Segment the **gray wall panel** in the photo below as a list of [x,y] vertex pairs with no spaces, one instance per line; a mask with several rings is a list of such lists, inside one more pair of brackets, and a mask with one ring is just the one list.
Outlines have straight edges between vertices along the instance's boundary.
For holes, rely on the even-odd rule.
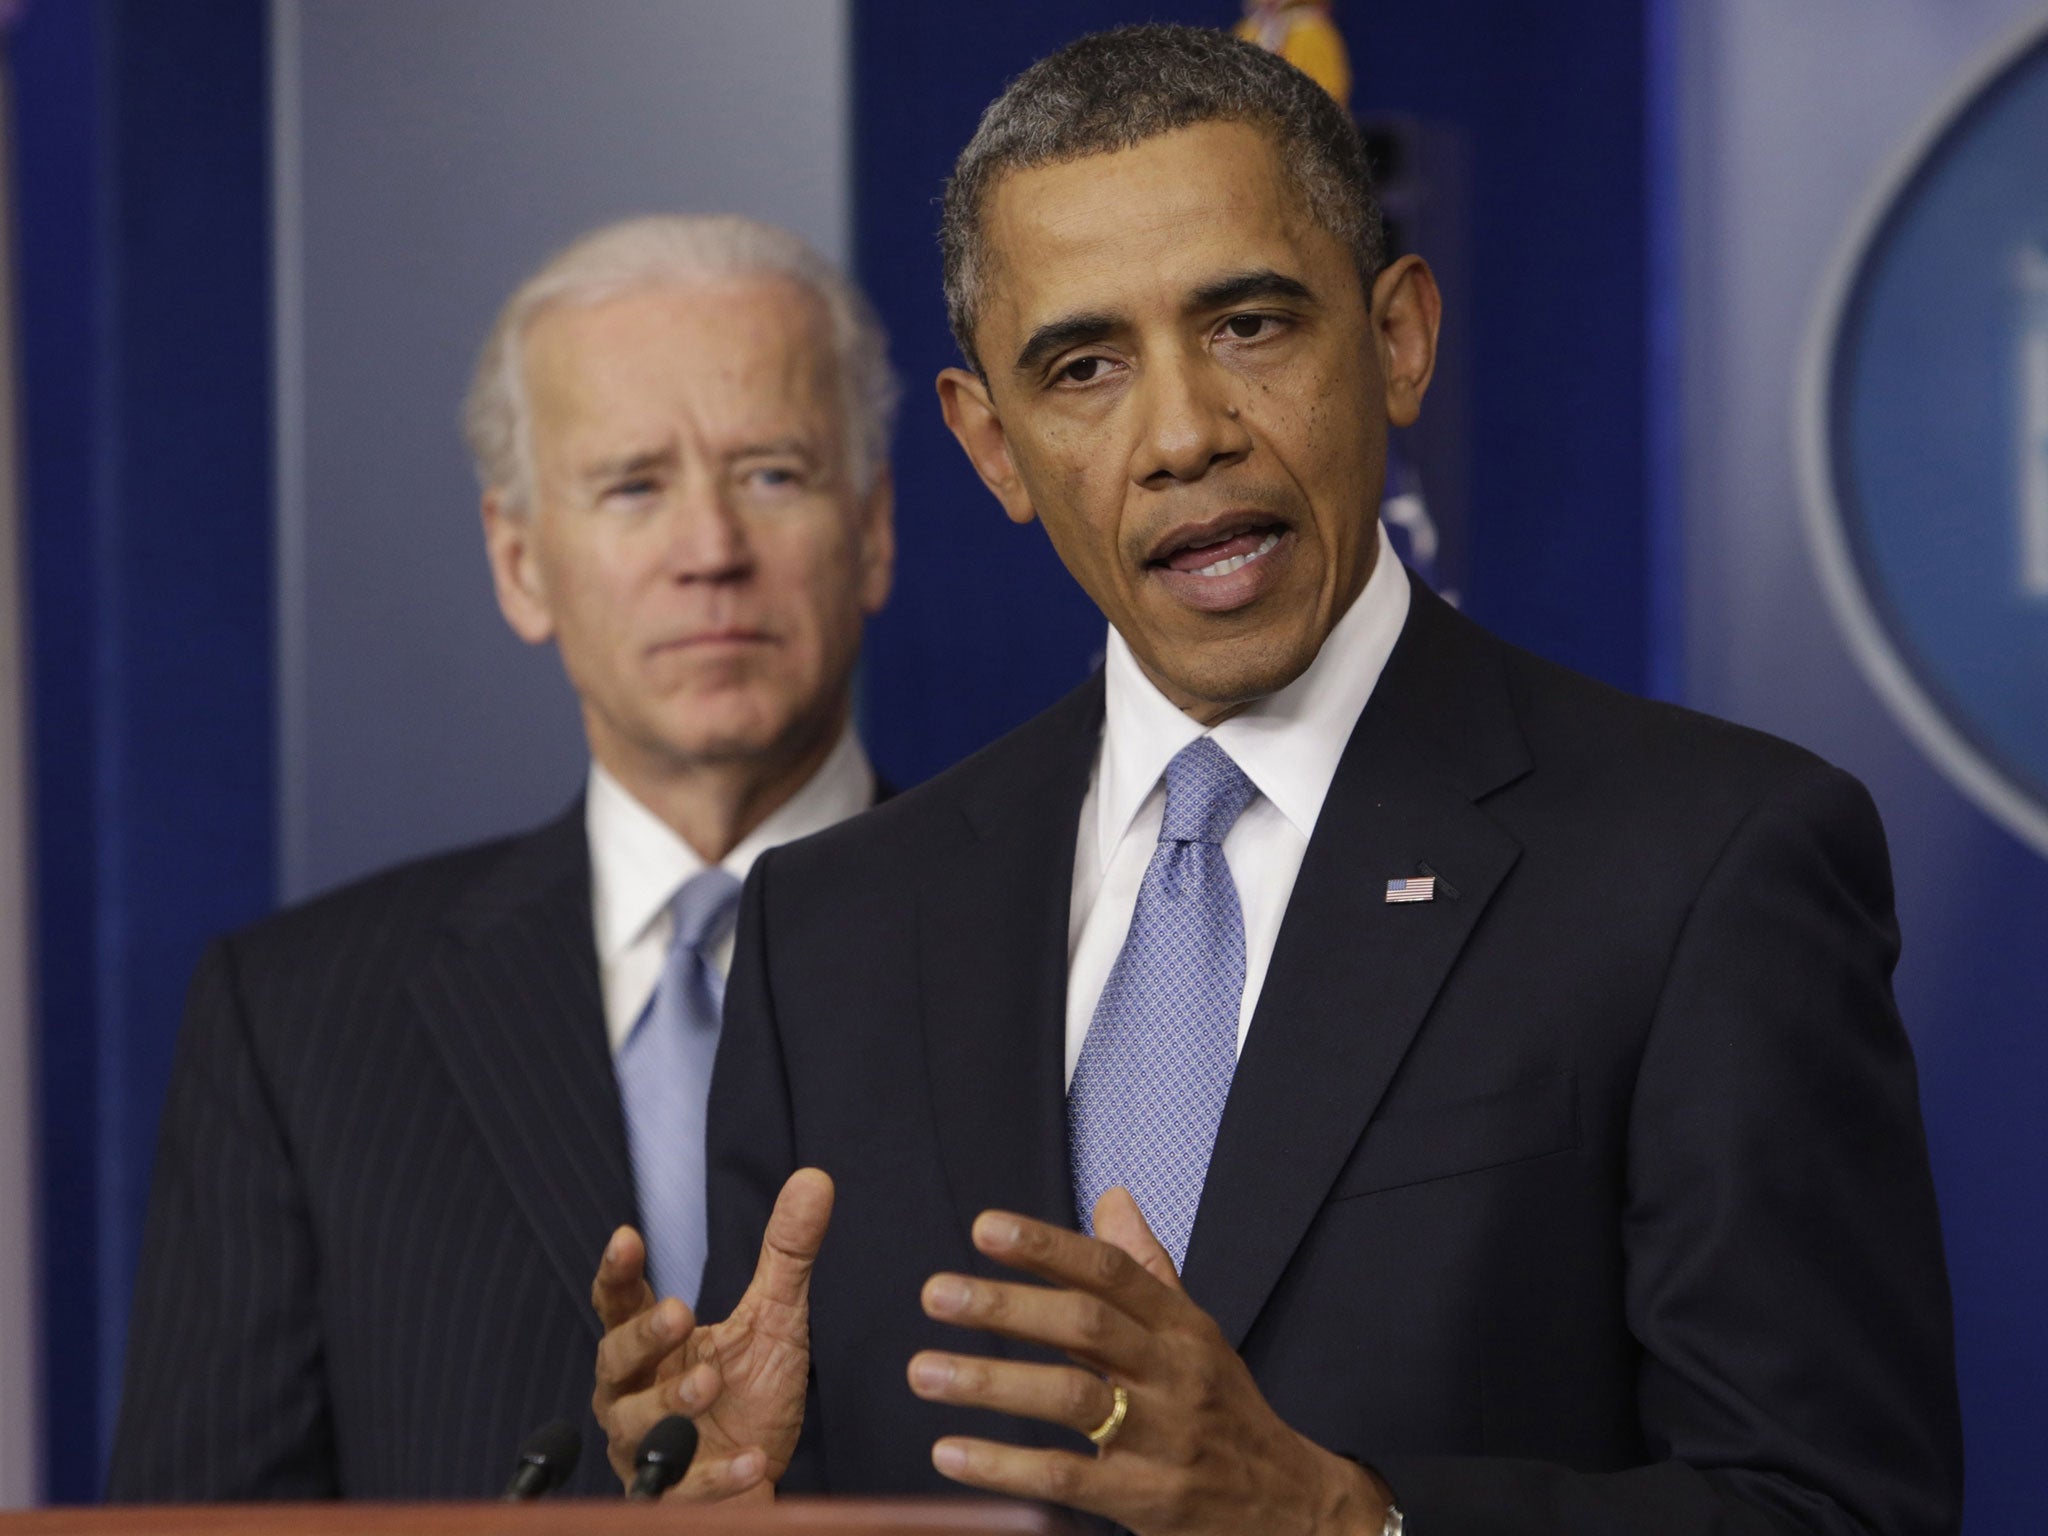
[[531,652],[507,632],[492,601],[457,411],[475,351],[502,296],[549,251],[593,224],[649,210],[741,211],[795,227],[836,258],[848,247],[846,5],[840,0],[275,0],[280,462],[281,893],[290,900],[398,858],[533,823],[575,794],[585,760],[573,700],[551,652]]
[[40,1490],[40,1352],[36,1324],[36,1263],[35,1231],[36,1125],[31,1096],[35,1064],[32,1040],[30,871],[23,593],[14,311],[14,208],[12,82],[4,35],[0,35],[0,1509],[35,1504]]

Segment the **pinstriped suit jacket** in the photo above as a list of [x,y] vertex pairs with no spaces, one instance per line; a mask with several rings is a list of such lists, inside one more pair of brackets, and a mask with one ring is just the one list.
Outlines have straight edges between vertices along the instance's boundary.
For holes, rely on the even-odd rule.
[[275,917],[212,946],[193,983],[164,1119],[136,1298],[110,1491],[116,1499],[471,1496],[495,1493],[525,1432],[558,1415],[584,1425],[587,1443],[572,1488],[615,1492],[588,1405],[598,1325],[588,1302],[589,1281],[611,1228],[636,1219],[630,1162],[603,1019],[591,924],[589,860],[580,806],[533,834],[408,865]]

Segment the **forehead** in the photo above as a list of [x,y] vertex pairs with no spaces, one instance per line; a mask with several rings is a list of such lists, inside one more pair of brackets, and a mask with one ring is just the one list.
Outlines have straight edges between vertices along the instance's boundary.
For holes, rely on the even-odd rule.
[[669,283],[636,289],[593,304],[565,304],[542,311],[528,326],[520,359],[536,446],[557,433],[612,436],[653,430],[682,412],[701,430],[749,431],[765,421],[807,421],[819,431],[834,425],[835,364],[823,300],[793,280],[774,276]]
[[1209,122],[1157,136],[1132,147],[1011,173],[997,184],[989,199],[985,239],[990,261],[981,322],[1027,330],[1055,311],[1083,308],[1128,311],[1153,303],[1170,303],[1220,272],[1266,268],[1287,273],[1349,259],[1340,242],[1314,221],[1266,131],[1246,123]]

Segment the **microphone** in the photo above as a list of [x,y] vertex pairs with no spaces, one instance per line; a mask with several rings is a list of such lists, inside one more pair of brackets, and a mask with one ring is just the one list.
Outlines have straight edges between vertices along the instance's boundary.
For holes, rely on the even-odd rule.
[[566,1419],[556,1419],[530,1434],[520,1447],[517,1467],[502,1496],[505,1502],[522,1502],[537,1499],[562,1485],[573,1473],[582,1449],[581,1436],[576,1427]]
[[671,1415],[658,1422],[645,1436],[635,1457],[636,1475],[627,1496],[637,1500],[656,1500],[686,1474],[698,1444],[698,1431],[690,1419],[681,1415]]

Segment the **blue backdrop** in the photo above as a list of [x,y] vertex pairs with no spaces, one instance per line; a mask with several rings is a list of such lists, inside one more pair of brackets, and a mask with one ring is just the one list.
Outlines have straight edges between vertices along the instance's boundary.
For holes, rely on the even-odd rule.
[[[100,1484],[156,1116],[185,980],[205,937],[270,905],[275,846],[264,3],[165,6],[148,0],[42,0],[15,35],[40,938],[49,1492],[90,1499]],[[1471,445],[1467,608],[1509,638],[1627,688],[1673,692],[1679,655],[1670,306],[1677,275],[1670,0],[1586,0],[1568,7],[1444,0],[1435,6],[1344,7],[1361,103],[1450,129],[1466,147],[1464,308],[1447,319],[1465,351]],[[915,782],[1043,706],[1082,677],[1102,642],[1102,624],[1037,533],[1005,522],[938,421],[929,381],[953,356],[939,300],[934,198],[985,101],[1029,61],[1083,31],[1140,18],[1227,23],[1229,0],[964,7],[939,0],[854,0],[856,263],[888,322],[909,390],[897,455],[903,558],[896,600],[874,628],[866,671],[865,717],[878,762],[899,783]],[[1955,1275],[1976,1530],[2031,1532],[2048,1414],[2043,1122],[2048,1118],[2048,865],[1984,821],[1923,812],[1945,790],[1928,771],[1874,767],[1834,751],[1877,788],[1895,839],[1908,950],[1899,990],[1909,1019],[1952,1021],[1917,1042]]]
[[150,0],[34,5],[13,38],[21,236],[19,271],[37,880],[47,1495],[68,1501],[95,1497],[112,1414],[154,1137],[185,982],[206,936],[258,914],[272,902],[271,520],[264,4],[257,0],[170,7]]

